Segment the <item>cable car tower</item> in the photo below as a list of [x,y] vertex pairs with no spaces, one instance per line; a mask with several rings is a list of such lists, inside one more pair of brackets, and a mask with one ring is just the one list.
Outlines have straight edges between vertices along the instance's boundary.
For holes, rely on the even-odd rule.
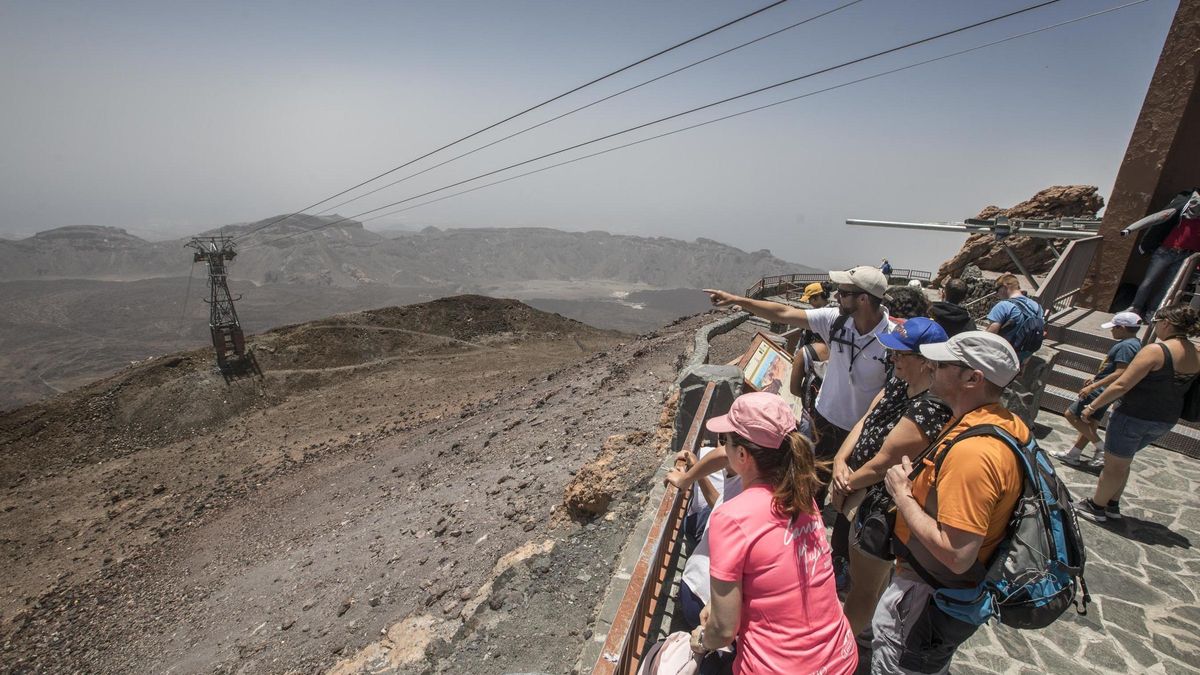
[[210,305],[210,329],[218,367],[224,373],[228,374],[246,365],[245,339],[234,304],[241,296],[233,298],[228,288],[226,263],[237,256],[232,236],[194,237],[186,246],[195,249],[193,262],[205,262],[208,267],[210,298],[204,301]]

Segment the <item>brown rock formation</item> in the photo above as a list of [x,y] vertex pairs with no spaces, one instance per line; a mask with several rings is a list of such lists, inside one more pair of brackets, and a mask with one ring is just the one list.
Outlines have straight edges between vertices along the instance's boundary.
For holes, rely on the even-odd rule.
[[[1077,185],[1073,186],[1053,186],[1040,191],[1031,198],[1008,209],[992,206],[985,207],[976,217],[980,219],[992,219],[1001,215],[1018,218],[1094,217],[1105,204],[1096,186]],[[942,264],[933,282],[938,285],[949,278],[957,277],[966,266],[972,264],[983,270],[1000,272],[1015,271],[1012,261],[992,235],[977,233],[970,235],[960,251],[954,257]],[[1032,274],[1047,273],[1056,259],[1049,246],[1049,240],[1014,235],[1005,241]],[[1054,241],[1056,246],[1061,247],[1065,242]]]

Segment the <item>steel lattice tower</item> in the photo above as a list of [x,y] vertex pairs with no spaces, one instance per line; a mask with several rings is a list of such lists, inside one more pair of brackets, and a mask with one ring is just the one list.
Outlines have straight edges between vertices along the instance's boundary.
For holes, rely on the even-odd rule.
[[245,356],[244,336],[234,304],[235,298],[231,296],[227,282],[226,263],[236,256],[233,238],[228,236],[194,237],[186,246],[195,249],[194,262],[205,262],[208,267],[210,298],[205,301],[210,305],[210,329],[218,366],[223,371],[228,371],[242,361]]

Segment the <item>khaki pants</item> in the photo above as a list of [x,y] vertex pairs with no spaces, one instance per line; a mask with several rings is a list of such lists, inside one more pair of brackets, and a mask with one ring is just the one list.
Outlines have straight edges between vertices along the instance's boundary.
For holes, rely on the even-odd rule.
[[[849,563],[850,587],[846,595],[843,608],[853,634],[857,635],[870,624],[880,598],[891,577],[893,563],[869,556],[859,551],[851,542],[847,542],[849,551]],[[839,511],[852,522],[851,531],[859,507],[864,500],[866,489],[851,493],[839,506]]]

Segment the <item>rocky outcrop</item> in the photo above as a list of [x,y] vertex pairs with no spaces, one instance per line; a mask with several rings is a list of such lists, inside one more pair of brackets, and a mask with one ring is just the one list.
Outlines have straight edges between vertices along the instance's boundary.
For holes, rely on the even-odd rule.
[[[1005,210],[997,206],[987,206],[976,217],[980,219],[992,219],[1001,215],[1014,218],[1094,217],[1105,204],[1096,186],[1076,185],[1072,186],[1053,186],[1040,191],[1028,200]],[[974,265],[985,271],[1005,272],[1016,271],[1010,258],[992,235],[977,233],[969,236],[959,253],[941,265],[933,283],[938,285],[947,279],[957,277],[967,265]],[[1032,274],[1047,273],[1056,259],[1050,247],[1050,242],[1060,249],[1066,242],[1013,235],[1004,241]]]

